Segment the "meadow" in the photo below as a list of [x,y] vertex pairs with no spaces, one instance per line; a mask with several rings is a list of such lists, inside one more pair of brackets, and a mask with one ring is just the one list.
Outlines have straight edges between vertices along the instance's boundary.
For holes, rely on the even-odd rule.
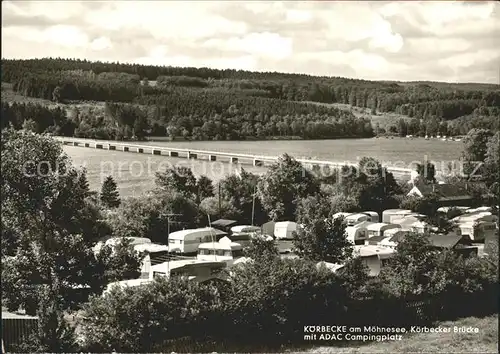
[[459,327],[473,327],[479,329],[479,333],[421,333],[403,337],[401,341],[375,342],[358,345],[354,345],[347,347],[329,347],[323,346],[312,349],[309,353],[333,354],[375,353],[498,353],[498,315],[481,318],[470,317],[461,319],[454,321],[448,321],[437,324],[436,326],[448,328]]

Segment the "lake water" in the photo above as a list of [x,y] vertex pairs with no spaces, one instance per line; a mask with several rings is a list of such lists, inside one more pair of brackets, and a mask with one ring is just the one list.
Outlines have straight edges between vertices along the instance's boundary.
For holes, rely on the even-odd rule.
[[[438,168],[460,158],[463,148],[463,143],[450,141],[396,138],[392,139],[380,138],[366,139],[316,140],[308,141],[297,140],[291,141],[249,141],[171,142],[162,141],[146,142],[134,142],[134,144],[152,145],[200,150],[240,153],[257,155],[276,156],[287,153],[297,158],[311,158],[319,160],[342,162],[355,162],[364,156],[374,157],[385,165],[412,168],[412,163],[420,162],[426,159],[435,162]],[[242,166],[217,161],[191,160],[146,154],[85,148],[81,147],[64,146],[64,150],[78,166],[86,166],[91,189],[98,189],[106,175],[112,175],[117,182],[122,196],[140,195],[154,186],[154,173],[174,165],[190,167],[196,176],[205,175],[216,181],[228,174],[233,173]],[[246,170],[256,173],[265,173],[265,167],[254,167],[250,165],[242,165]]]

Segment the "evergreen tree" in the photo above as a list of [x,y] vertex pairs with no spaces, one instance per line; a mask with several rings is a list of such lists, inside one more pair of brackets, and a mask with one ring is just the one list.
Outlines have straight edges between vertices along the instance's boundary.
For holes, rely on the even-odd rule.
[[108,176],[104,182],[102,186],[100,199],[102,203],[106,206],[110,208],[115,208],[119,206],[121,202],[119,197],[119,193],[117,189],[117,185],[112,176]]

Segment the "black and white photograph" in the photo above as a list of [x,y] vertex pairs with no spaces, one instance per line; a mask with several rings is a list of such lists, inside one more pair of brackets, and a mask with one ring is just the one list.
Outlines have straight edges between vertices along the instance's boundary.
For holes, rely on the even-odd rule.
[[1,231],[2,353],[305,353],[310,354],[373,353],[498,353],[500,146],[500,1],[330,1],[44,0],[9,0],[1,4]]

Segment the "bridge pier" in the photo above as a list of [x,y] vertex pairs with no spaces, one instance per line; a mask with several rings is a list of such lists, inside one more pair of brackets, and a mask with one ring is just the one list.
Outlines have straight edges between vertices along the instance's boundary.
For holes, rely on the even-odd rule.
[[231,157],[230,159],[230,163],[233,164],[239,163],[238,162],[238,158],[236,157]]
[[128,146],[124,146],[123,149],[124,152],[129,152],[129,147]]
[[216,161],[216,155],[209,155],[209,161]]
[[261,160],[255,159],[253,161],[253,166],[254,166],[258,167],[263,166],[263,162]]
[[176,157],[180,156],[178,154],[178,152],[174,151],[169,151],[169,156],[172,157]]
[[155,155],[161,155],[161,150],[152,149],[152,154]]
[[196,153],[188,152],[187,154],[187,158],[190,159],[197,159],[197,155]]

